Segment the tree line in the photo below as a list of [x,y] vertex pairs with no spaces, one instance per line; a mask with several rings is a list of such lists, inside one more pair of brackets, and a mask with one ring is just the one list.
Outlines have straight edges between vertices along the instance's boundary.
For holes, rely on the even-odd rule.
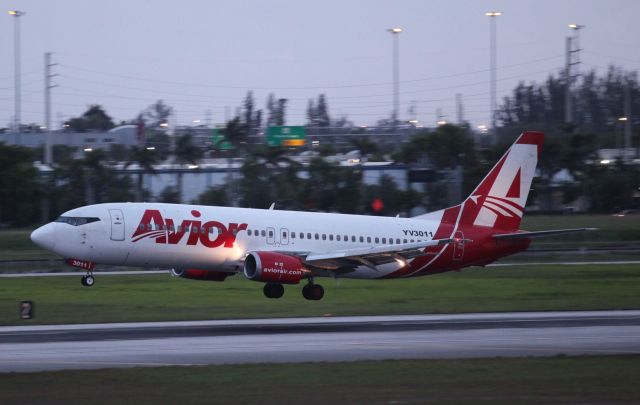
[[[68,209],[87,204],[117,201],[149,201],[180,202],[184,170],[176,170],[176,183],[154,198],[144,186],[143,175],[154,175],[158,162],[171,162],[178,166],[197,163],[206,155],[221,158],[241,157],[244,161],[239,178],[230,175],[224,185],[207,190],[194,201],[205,204],[230,205],[265,208],[276,200],[280,208],[387,215],[406,214],[416,207],[432,210],[451,204],[450,182],[444,179],[404,190],[389,177],[383,176],[378,185],[366,185],[359,167],[342,167],[328,160],[327,155],[357,149],[364,161],[392,161],[410,168],[430,168],[442,173],[458,169],[463,175],[460,187],[463,195],[470,192],[514,139],[524,130],[541,130],[546,132],[546,142],[530,197],[542,212],[575,205],[588,212],[610,213],[630,208],[640,208],[640,165],[618,160],[604,165],[599,160],[598,149],[614,146],[619,129],[616,118],[624,114],[625,90],[631,99],[634,145],[640,145],[640,124],[637,119],[640,108],[640,87],[635,73],[612,68],[601,77],[592,72],[585,73],[574,91],[576,98],[573,122],[565,123],[563,78],[551,75],[544,83],[520,83],[502,103],[498,112],[501,125],[498,129],[496,144],[487,142],[467,125],[445,125],[419,132],[404,143],[379,145],[364,134],[341,146],[328,144],[313,150],[314,156],[305,167],[291,159],[292,151],[284,148],[248,143],[247,138],[265,125],[285,125],[287,100],[272,95],[268,98],[265,120],[261,109],[257,109],[252,93],[248,92],[232,119],[220,130],[234,149],[226,150],[215,144],[208,151],[196,147],[188,131],[172,140],[167,136],[165,128],[173,109],[160,100],[151,105],[130,122],[141,127],[150,150],[143,145],[129,148],[115,144],[110,151],[95,150],[76,159],[71,148],[59,145],[54,148],[55,168],[50,172],[39,172],[32,163],[40,158],[42,151],[0,144],[0,224],[20,226],[48,220]],[[91,105],[85,113],[67,123],[74,130],[108,129],[114,126],[112,118],[98,105]],[[324,128],[346,118],[331,119],[327,98],[321,95],[309,101],[307,112],[307,128]],[[558,181],[555,177],[563,169],[570,175],[570,181]],[[120,169],[138,167],[131,176]],[[125,163],[116,168],[115,161]]]

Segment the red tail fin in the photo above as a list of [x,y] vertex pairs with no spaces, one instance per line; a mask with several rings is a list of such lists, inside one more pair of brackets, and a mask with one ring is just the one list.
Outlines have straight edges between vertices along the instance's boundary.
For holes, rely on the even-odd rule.
[[519,228],[531,184],[544,140],[544,133],[530,131],[522,134],[502,157],[466,200],[462,204],[462,212],[460,220],[460,225],[489,227],[504,230],[515,230]]

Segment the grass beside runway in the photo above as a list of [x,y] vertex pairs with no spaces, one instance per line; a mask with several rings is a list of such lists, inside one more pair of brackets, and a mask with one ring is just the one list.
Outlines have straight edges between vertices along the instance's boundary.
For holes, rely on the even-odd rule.
[[[96,276],[96,286],[88,288],[80,286],[80,273],[76,276],[13,278],[0,278],[0,325],[119,322],[313,316],[451,313],[478,312],[568,310],[640,309],[640,269],[638,265],[574,266],[548,265],[544,266],[528,265],[508,267],[476,268],[413,279],[391,280],[347,280],[317,279],[325,288],[325,298],[320,301],[305,301],[301,295],[301,285],[285,286],[285,296],[278,300],[266,299],[262,293],[262,284],[247,280],[241,275],[228,278],[224,283],[186,280],[165,275],[150,275]],[[35,320],[19,321],[18,303],[24,299],[35,302]]]
[[378,361],[342,363],[319,363],[172,367],[5,374],[0,379],[0,403],[27,403],[34,404],[71,403],[94,404],[103,403],[172,404],[211,403],[303,403],[308,404],[343,403],[365,404],[374,403],[568,403],[640,403],[640,356],[605,356],[600,357],[569,357],[501,359]]

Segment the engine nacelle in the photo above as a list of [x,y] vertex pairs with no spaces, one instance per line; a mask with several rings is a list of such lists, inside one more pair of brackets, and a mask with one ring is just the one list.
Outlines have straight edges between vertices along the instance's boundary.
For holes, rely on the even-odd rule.
[[246,258],[244,264],[244,274],[250,280],[270,283],[293,284],[298,284],[304,275],[305,270],[301,259],[297,257],[279,253],[271,252],[251,252]]
[[223,281],[229,276],[235,274],[235,273],[213,271],[202,270],[196,269],[172,269],[170,273],[174,276],[189,279],[199,280],[214,281]]

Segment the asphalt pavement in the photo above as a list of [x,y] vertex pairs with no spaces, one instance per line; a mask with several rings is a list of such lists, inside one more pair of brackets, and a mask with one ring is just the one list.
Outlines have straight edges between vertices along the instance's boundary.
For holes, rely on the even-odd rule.
[[22,326],[0,326],[0,372],[127,367],[284,362],[376,360],[381,359],[410,359],[622,354],[640,354],[640,311],[568,311],[560,312],[492,313],[444,315],[303,318],[102,324]]

